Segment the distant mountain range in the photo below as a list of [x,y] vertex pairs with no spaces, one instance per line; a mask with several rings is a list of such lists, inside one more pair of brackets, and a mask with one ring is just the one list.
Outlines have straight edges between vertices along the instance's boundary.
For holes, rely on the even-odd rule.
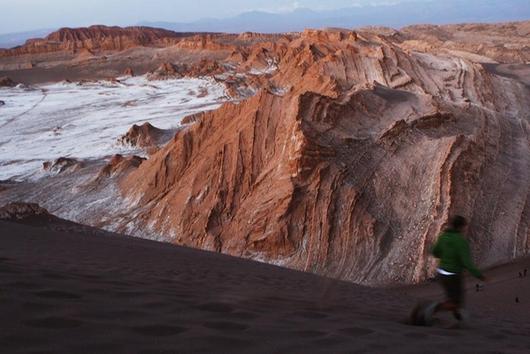
[[497,22],[523,20],[530,19],[530,1],[526,0],[439,0],[427,2],[423,1],[413,1],[394,4],[355,7],[332,10],[318,11],[307,9],[298,9],[292,12],[279,14],[257,11],[247,12],[232,18],[222,19],[204,19],[189,23],[155,22],[142,22],[140,25],[165,28],[176,31],[199,32],[243,32],[247,31],[268,33],[281,32],[300,31],[306,28],[339,27],[351,28],[372,25],[378,25],[398,28],[413,24],[439,24],[473,22]]
[[32,31],[15,33],[5,34],[0,34],[0,48],[11,48],[20,45],[24,44],[28,39],[35,38],[41,38],[56,30],[57,29],[41,29]]
[[[526,20],[530,19],[530,0],[443,0],[424,1],[412,0],[412,1],[328,10],[315,11],[310,9],[300,8],[288,13],[273,13],[258,11],[246,12],[234,17],[223,19],[208,18],[189,23],[169,22],[141,22],[136,25],[148,26],[167,29],[179,32],[230,32],[235,33],[247,31],[269,33],[301,31],[307,28],[337,27],[352,28],[373,25],[397,28],[414,24],[437,24],[483,22],[496,22]],[[0,48],[10,48],[23,44],[27,39],[43,37],[57,29],[43,29],[34,31],[0,35]]]

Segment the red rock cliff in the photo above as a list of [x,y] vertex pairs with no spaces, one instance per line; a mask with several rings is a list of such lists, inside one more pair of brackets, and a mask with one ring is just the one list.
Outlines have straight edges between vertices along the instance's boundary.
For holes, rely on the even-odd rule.
[[94,51],[102,50],[119,51],[134,47],[142,46],[153,47],[163,47],[176,44],[182,37],[194,35],[190,33],[178,33],[166,30],[146,27],[128,27],[124,28],[118,27],[96,26],[92,26],[87,28],[64,28],[52,33],[43,39],[36,39],[27,41],[25,45],[16,48],[0,51],[0,56],[13,56],[27,54],[35,54],[62,51],[78,51],[83,49]]
[[200,115],[196,123],[181,130],[169,144],[122,181],[123,194],[140,200],[136,208],[138,216],[126,226],[140,231],[150,224],[153,230],[176,243],[260,260],[348,280],[376,284],[398,281],[418,281],[433,273],[434,265],[427,251],[451,213],[463,214],[471,220],[471,239],[477,259],[481,265],[498,263],[529,252],[530,129],[527,90],[523,85],[491,75],[479,65],[457,58],[407,53],[380,36],[363,37],[352,32],[309,31],[279,50],[279,68],[268,89],[241,104],[226,104],[218,110]]

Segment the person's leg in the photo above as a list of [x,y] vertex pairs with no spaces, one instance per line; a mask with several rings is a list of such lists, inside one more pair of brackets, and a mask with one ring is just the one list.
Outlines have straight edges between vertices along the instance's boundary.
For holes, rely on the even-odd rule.
[[445,311],[455,312],[458,308],[458,304],[455,301],[455,280],[453,279],[454,275],[443,275],[439,274],[438,277],[439,281],[443,288],[446,296],[446,301],[439,303],[436,308],[434,312]]
[[452,300],[455,305],[455,309],[453,310],[453,314],[456,319],[460,321],[464,320],[463,316],[464,296],[465,287],[464,289],[463,278],[461,274],[457,274],[453,276],[452,283],[452,292],[451,296]]

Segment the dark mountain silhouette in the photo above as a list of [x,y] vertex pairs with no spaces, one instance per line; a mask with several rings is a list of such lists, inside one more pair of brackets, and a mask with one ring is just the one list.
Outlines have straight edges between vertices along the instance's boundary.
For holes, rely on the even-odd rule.
[[38,30],[23,32],[0,34],[0,48],[10,48],[24,44],[28,39],[37,38],[41,38],[54,31],[56,29],[40,29]]
[[251,31],[258,32],[279,32],[300,31],[306,28],[337,27],[343,27],[347,28],[371,25],[380,25],[394,27],[400,27],[412,24],[428,23],[435,24],[473,22],[492,22],[522,20],[530,18],[530,2],[526,0],[508,0],[500,2],[493,0],[446,0],[444,1],[414,1],[395,4],[346,8],[333,10],[317,11],[301,8],[289,13],[278,14],[259,11],[247,12],[232,18],[224,19],[203,19],[192,23],[152,22],[142,22],[141,25],[164,28],[177,31],[238,32]]

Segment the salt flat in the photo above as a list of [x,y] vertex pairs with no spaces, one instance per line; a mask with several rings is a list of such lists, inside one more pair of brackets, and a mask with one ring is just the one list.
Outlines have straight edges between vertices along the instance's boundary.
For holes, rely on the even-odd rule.
[[132,148],[118,144],[117,139],[128,131],[131,125],[149,122],[155,126],[164,129],[177,129],[183,117],[198,112],[218,108],[221,103],[229,99],[225,91],[225,87],[211,79],[194,78],[176,79],[161,81],[148,81],[145,76],[124,78],[118,82],[100,81],[80,84],[76,83],[64,82],[27,87],[5,88],[0,89],[0,99],[6,103],[0,109],[0,180],[11,179],[15,180],[36,179],[45,175],[41,170],[43,162],[63,157],[83,159],[100,159],[119,153],[142,153]]

